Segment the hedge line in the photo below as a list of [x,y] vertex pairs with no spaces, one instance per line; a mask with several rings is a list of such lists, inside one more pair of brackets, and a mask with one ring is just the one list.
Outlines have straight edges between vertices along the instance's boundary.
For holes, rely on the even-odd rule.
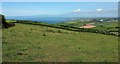
[[18,20],[18,21],[14,23],[18,23],[27,24],[38,25],[50,27],[63,29],[72,31],[81,32],[87,32],[96,33],[108,35],[120,36],[119,33],[119,31],[104,31],[95,29],[85,28],[80,28],[72,26],[66,26],[64,25],[56,26],[48,24],[44,24],[39,22],[35,22],[22,20]]

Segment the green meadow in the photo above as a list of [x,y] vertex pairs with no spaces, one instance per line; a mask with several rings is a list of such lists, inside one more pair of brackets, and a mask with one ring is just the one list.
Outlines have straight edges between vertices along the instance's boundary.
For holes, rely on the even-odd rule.
[[69,22],[66,22],[54,24],[52,25],[55,25],[60,26],[58,25],[71,26],[80,27],[86,25],[86,24],[95,23],[91,25],[93,25],[97,27],[91,29],[103,30],[107,30],[116,31],[118,30],[117,26],[118,28],[118,22],[95,22],[87,21],[83,22],[79,21],[73,21]]
[[[3,62],[29,62],[27,61],[34,62],[117,62],[118,60],[118,37],[116,36],[100,34],[95,33],[83,32],[77,32],[61,29],[44,26],[38,25],[31,25],[27,24],[15,23],[16,26],[8,28],[9,29],[2,29],[2,46],[3,52],[2,50],[3,58]],[[113,23],[112,24],[114,27]],[[78,24],[77,22],[76,24]]]

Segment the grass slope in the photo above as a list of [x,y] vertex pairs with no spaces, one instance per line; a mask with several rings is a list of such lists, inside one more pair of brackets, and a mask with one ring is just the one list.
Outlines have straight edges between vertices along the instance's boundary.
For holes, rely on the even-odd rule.
[[[2,30],[3,34],[3,42],[2,46],[3,50],[2,55],[3,53],[3,63],[4,61],[9,62],[16,62],[20,61],[22,62],[26,61],[26,62],[30,61],[34,62],[38,61],[51,62],[49,61],[58,62],[90,62],[97,61],[95,62],[106,61],[113,62],[118,61],[118,37],[114,36],[98,34],[94,33],[80,32],[73,32],[65,30],[54,28],[47,27],[41,26],[32,25],[20,24],[19,23],[15,25],[17,26],[8,29],[4,29]],[[51,30],[55,32],[49,32],[46,30]]]

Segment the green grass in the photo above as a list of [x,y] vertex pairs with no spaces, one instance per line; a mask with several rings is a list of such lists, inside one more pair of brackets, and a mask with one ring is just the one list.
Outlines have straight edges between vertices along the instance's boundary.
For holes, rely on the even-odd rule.
[[[96,28],[94,29],[103,30],[114,30],[112,31],[117,30],[119,29],[114,27],[118,27],[118,22],[102,22],[100,23],[95,23]],[[101,26],[102,26],[102,27],[101,28]]]
[[9,23],[14,22],[18,22],[15,20],[8,20],[5,22]]
[[76,21],[72,21],[70,22],[58,23],[54,25],[60,26],[59,25],[71,26],[80,27],[86,25],[84,24],[94,23],[96,24],[92,24],[97,27],[93,28],[99,30],[104,30],[102,31],[107,30],[114,31],[118,31],[118,28],[115,27],[118,27],[118,22],[89,22],[87,21],[85,22]]
[[53,25],[58,25],[56,26],[61,25],[70,26],[74,26],[79,27],[84,25],[82,24],[87,24],[91,22],[81,22],[75,21],[71,21],[69,22],[57,23]]
[[[3,62],[29,62],[27,61],[36,62],[42,62],[40,61],[49,62],[105,62],[103,61],[110,62],[117,62],[118,60],[118,37],[114,36],[98,34],[94,33],[80,32],[74,32],[61,29],[53,28],[42,26],[32,25],[22,24],[16,23],[16,26],[8,29],[3,29],[2,31],[3,35],[3,39],[2,37],[3,42],[2,46],[3,50],[2,55],[3,53]],[[47,31],[49,30],[52,30],[52,32]]]

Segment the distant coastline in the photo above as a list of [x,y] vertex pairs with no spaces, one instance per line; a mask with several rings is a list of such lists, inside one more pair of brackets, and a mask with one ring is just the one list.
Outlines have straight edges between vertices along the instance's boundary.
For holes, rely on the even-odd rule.
[[40,22],[44,22],[52,24],[57,23],[66,22],[73,21],[79,19],[87,19],[85,18],[90,19],[94,18],[92,19],[97,18],[118,18],[116,17],[51,17],[47,16],[49,17],[45,17],[33,16],[6,16],[6,19],[10,19],[19,20],[27,20]]

